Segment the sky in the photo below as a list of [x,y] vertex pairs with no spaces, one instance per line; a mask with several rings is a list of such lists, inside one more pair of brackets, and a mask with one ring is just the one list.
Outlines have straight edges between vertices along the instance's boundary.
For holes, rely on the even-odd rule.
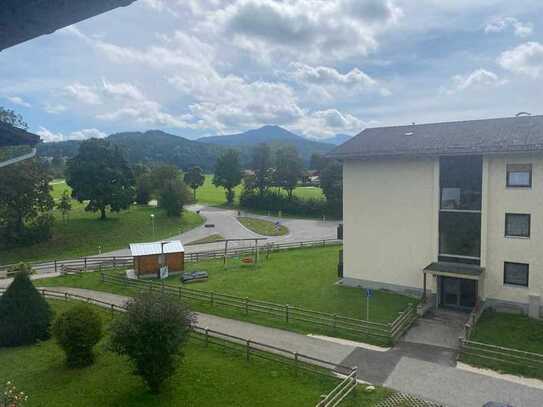
[[306,137],[323,139],[339,133],[355,135],[367,127],[510,116],[522,111],[541,115],[543,68],[543,21],[543,3],[539,0],[214,0],[139,0],[127,7],[120,8],[0,52],[0,106],[17,110],[44,142],[107,136],[114,132],[159,129],[188,138],[235,133],[269,124],[281,126]]

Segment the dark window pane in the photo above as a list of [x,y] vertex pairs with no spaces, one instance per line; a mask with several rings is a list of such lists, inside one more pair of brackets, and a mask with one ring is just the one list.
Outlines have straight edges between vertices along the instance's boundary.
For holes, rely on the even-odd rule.
[[504,265],[504,283],[507,284],[522,286],[528,287],[529,268],[528,264],[506,262]]
[[531,164],[508,164],[507,167],[507,186],[514,187],[531,187],[532,169]]
[[440,212],[439,218],[440,240],[439,238],[440,254],[477,257],[480,257],[481,217],[479,213],[444,212]]
[[530,215],[526,214],[506,214],[506,225],[505,234],[506,236],[529,237],[530,235]]
[[479,156],[471,157],[442,157],[440,160],[440,177],[441,199],[441,209],[480,210],[481,206],[482,165],[482,158]]

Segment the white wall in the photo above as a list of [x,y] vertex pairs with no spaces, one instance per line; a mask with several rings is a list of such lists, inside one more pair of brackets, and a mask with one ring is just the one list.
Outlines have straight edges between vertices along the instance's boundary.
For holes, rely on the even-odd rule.
[[[381,160],[345,160],[343,169],[344,187],[344,277],[414,288],[422,289],[423,281],[422,269],[436,259],[438,236],[438,163],[436,159],[383,159]],[[428,289],[432,285],[428,277]]]
[[[487,163],[488,173],[486,178],[488,183],[487,219],[486,265],[483,297],[527,304],[529,294],[543,295],[543,158],[539,155],[524,155],[490,156],[483,158]],[[504,237],[505,229],[505,213],[531,213],[531,235],[529,239]],[[507,163],[532,163],[532,188],[506,188],[506,167]],[[524,263],[529,263],[529,288],[510,286],[505,286],[503,282],[503,265],[505,261]]]

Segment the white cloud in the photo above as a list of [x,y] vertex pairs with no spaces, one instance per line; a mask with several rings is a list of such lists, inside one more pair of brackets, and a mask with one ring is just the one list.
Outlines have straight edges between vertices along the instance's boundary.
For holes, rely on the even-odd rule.
[[513,28],[515,35],[519,37],[525,37],[530,36],[533,32],[533,25],[530,23],[524,23],[513,17],[497,17],[488,23],[485,27],[485,32],[488,33],[497,32],[501,32],[509,28],[509,27]]
[[349,97],[361,92],[372,91],[377,91],[384,96],[390,95],[390,91],[379,84],[379,82],[357,68],[354,68],[344,74],[332,67],[318,66],[311,66],[301,63],[292,63],[290,66],[291,70],[285,73],[286,77],[310,88],[317,93],[328,99],[333,99]]
[[342,113],[335,109],[328,109],[326,110],[317,111],[303,117],[292,127],[295,129],[305,135],[317,138],[326,138],[339,133],[357,133],[367,127],[367,123],[365,123],[353,115],[346,113]]
[[536,42],[526,42],[512,49],[502,52],[498,59],[498,63],[505,69],[515,73],[529,76],[533,78],[538,78],[543,72],[543,44]]
[[40,126],[39,130],[36,131],[36,134],[39,135],[44,142],[58,142],[66,140],[64,136],[61,132],[55,133],[46,128],[42,126]]
[[88,86],[82,84],[78,82],[69,85],[65,87],[66,91],[73,96],[79,101],[87,104],[96,105],[102,103],[101,99],[95,89],[95,88]]
[[318,59],[326,58],[333,59],[356,55],[366,55],[378,46],[377,37],[402,16],[402,10],[391,0],[384,1],[376,0],[295,0],[287,2],[268,0],[239,0],[222,9],[208,14],[207,20],[200,29],[227,35],[232,37],[235,45],[268,57],[270,52],[278,51],[307,58]]
[[67,108],[65,105],[61,104],[54,104],[46,103],[43,107],[43,108],[47,113],[52,114],[58,114],[63,112],[67,110]]
[[452,77],[452,85],[448,88],[442,89],[448,94],[452,94],[470,89],[479,89],[496,87],[507,83],[506,79],[501,79],[498,75],[493,72],[483,69],[478,69],[466,75],[456,75]]
[[42,141],[47,142],[58,142],[70,140],[83,140],[91,138],[105,138],[107,134],[95,128],[90,128],[74,131],[66,135],[61,132],[55,132],[51,131],[45,127],[40,126],[36,133],[41,137]]
[[26,101],[22,98],[18,96],[5,96],[5,98],[15,105],[18,105],[24,107],[30,108],[31,106],[31,104]]
[[90,138],[104,138],[108,135],[107,134],[95,128],[90,128],[86,129],[82,129],[77,131],[70,132],[69,139],[74,140],[84,140]]

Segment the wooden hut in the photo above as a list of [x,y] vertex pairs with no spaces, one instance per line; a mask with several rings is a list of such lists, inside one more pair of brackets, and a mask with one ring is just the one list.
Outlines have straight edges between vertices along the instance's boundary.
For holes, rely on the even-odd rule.
[[140,243],[129,244],[133,259],[134,271],[137,277],[160,277],[160,266],[167,266],[169,274],[181,273],[184,269],[184,249],[181,241],[161,241],[163,242]]

